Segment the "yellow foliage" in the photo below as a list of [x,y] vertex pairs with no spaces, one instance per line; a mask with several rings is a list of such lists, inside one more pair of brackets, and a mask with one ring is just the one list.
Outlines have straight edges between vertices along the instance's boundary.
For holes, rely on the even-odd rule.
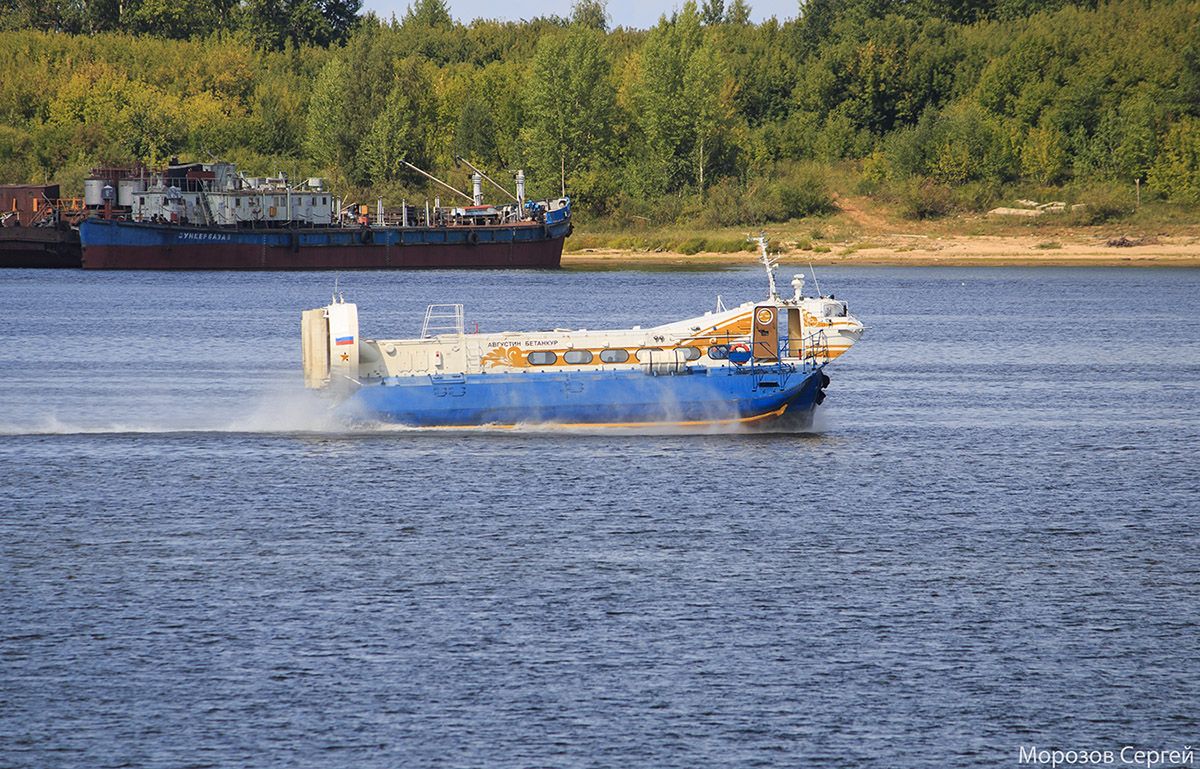
[[1066,170],[1067,154],[1061,134],[1051,126],[1043,126],[1030,130],[1021,148],[1020,155],[1022,168],[1025,175],[1043,185],[1054,184]]

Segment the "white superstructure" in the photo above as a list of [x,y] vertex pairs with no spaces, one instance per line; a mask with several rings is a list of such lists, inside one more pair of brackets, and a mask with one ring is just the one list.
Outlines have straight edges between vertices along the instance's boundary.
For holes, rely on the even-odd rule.
[[[768,298],[728,308],[721,306],[700,316],[651,327],[602,330],[573,329],[527,332],[467,333],[460,305],[433,305],[427,313],[425,326],[420,337],[401,339],[359,339],[356,307],[342,301],[305,313],[305,360],[306,381],[310,387],[322,387],[332,379],[366,384],[392,378],[513,373],[525,374],[618,371],[640,368],[648,372],[670,373],[692,364],[721,367],[751,362],[800,361],[820,366],[844,353],[863,334],[864,326],[849,313],[846,303],[831,297],[804,297],[804,275],[794,276],[791,296],[780,296],[774,282],[775,260],[767,254],[765,237],[756,238],[769,279]],[[430,317],[455,320],[430,326]]]

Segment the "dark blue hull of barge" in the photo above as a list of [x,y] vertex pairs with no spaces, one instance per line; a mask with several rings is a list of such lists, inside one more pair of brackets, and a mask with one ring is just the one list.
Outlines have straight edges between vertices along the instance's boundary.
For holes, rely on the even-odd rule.
[[558,268],[564,240],[570,229],[569,215],[547,223],[533,222],[486,226],[402,227],[333,227],[248,229],[90,219],[82,223],[80,230],[83,249],[82,267],[88,269],[183,270],[281,270],[404,269],[455,269]]

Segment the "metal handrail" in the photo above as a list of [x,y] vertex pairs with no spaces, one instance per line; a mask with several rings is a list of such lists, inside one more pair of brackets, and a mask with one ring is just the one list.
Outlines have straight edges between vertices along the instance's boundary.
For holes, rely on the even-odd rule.
[[[787,354],[791,345],[791,337],[783,334],[777,338],[776,359],[757,359],[753,357],[748,363],[740,367],[731,367],[728,372],[770,369],[781,370],[785,367],[794,367],[797,360],[800,366],[806,370],[824,365],[818,360],[828,358],[828,345],[824,330],[818,330],[803,336],[802,353],[800,357],[793,357]],[[723,334],[709,337],[715,341],[707,346],[720,345],[730,347],[737,344],[743,344],[753,352],[752,338],[746,335]]]
[[[434,335],[429,333],[438,331],[455,333],[460,336],[464,334],[464,317],[462,304],[432,304],[427,306],[421,334],[421,338],[428,338]],[[452,321],[447,324],[443,321]]]

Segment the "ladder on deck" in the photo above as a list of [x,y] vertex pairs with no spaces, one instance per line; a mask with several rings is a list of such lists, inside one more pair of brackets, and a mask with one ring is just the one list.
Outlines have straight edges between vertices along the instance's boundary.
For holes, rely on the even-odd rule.
[[204,213],[206,221],[205,224],[210,225],[217,224],[216,218],[213,211],[210,200],[201,183],[198,188],[202,211]]

